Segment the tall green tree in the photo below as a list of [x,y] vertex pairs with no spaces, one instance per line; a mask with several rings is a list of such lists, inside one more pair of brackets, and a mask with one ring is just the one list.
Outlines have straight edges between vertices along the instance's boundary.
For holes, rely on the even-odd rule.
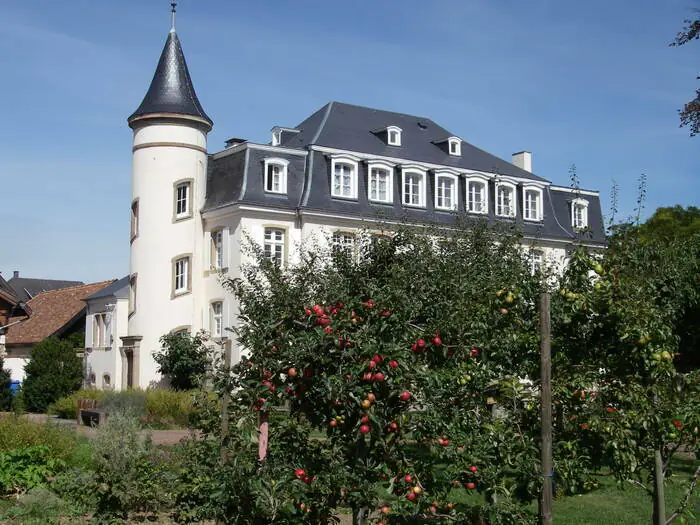
[[3,368],[3,360],[0,356],[0,411],[9,410],[11,403],[11,393],[10,391],[11,375],[9,371]]
[[77,351],[83,349],[84,345],[82,336],[74,334],[66,338],[49,337],[32,347],[31,357],[25,368],[26,376],[22,386],[22,393],[27,410],[34,412],[45,412],[50,404],[62,397],[69,395],[81,387],[83,380],[83,366],[82,359],[77,356]]

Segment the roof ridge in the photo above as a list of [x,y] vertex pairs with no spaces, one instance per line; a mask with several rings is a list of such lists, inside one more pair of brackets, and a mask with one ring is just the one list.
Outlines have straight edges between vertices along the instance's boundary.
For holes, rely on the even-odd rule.
[[85,283],[78,285],[70,286],[62,288],[51,290],[43,291],[31,298],[33,299],[41,295],[50,294],[59,292],[63,292],[74,289],[78,288],[103,284],[110,285],[118,279],[111,279],[113,280],[108,280],[91,283]]
[[357,104],[338,101],[332,101],[331,104],[335,104],[348,106],[375,111],[386,113],[390,113],[418,119],[431,122],[437,126],[443,129],[442,126],[438,125],[434,120],[428,117],[395,111],[365,106]]

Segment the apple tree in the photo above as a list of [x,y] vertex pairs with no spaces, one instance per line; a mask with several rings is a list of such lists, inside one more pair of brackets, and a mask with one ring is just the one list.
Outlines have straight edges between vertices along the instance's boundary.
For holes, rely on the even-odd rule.
[[[222,516],[238,523],[257,523],[250,517],[272,508],[278,521],[292,523],[326,523],[343,508],[352,509],[355,522],[400,523],[450,522],[522,524],[536,521],[531,504],[539,492],[539,423],[536,409],[539,367],[538,298],[542,288],[540,277],[531,275],[519,237],[511,231],[497,231],[480,222],[445,231],[417,232],[404,227],[378,239],[366,234],[357,254],[303,250],[300,262],[280,269],[255,246],[251,247],[253,263],[244,268],[242,278],[226,282],[239,304],[238,342],[248,353],[229,373],[219,374],[217,386],[231,396],[230,415],[238,437],[224,436],[224,470],[246,464],[246,481],[235,475],[236,489],[223,491],[236,502],[221,502],[222,508],[250,508],[248,521],[239,513]],[[569,488],[585,485],[577,460],[577,450],[561,448],[555,452],[567,454],[557,474]],[[270,417],[270,441],[267,457],[254,469],[254,446],[241,433],[255,437],[260,417]]]

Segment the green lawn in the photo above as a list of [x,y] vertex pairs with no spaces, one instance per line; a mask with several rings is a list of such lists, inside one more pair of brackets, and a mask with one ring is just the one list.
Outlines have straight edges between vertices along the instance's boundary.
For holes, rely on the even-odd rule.
[[[601,487],[597,490],[587,494],[559,499],[554,501],[554,520],[557,525],[642,525],[651,523],[652,503],[650,498],[640,489],[630,485],[620,490],[612,477],[600,477]],[[677,473],[666,482],[666,495],[667,517],[671,514],[681,502],[688,479],[697,466],[697,461],[678,459],[673,462]],[[686,523],[700,524],[700,494],[696,491],[689,506],[697,518],[687,518]]]

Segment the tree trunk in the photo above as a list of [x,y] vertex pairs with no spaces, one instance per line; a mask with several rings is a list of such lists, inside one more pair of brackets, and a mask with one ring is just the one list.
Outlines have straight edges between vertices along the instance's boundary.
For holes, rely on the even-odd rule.
[[364,525],[367,523],[368,513],[366,508],[353,508],[353,525]]
[[664,477],[662,453],[661,448],[655,450],[654,481],[654,494],[653,517],[653,525],[665,525],[666,518],[664,484]]

